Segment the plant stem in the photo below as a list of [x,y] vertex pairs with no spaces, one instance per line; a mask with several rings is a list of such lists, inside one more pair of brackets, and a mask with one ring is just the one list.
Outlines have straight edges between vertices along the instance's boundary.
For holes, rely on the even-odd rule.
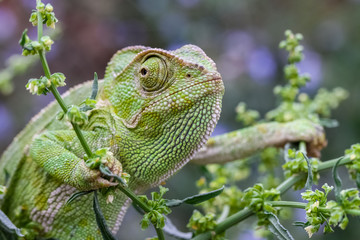
[[[285,207],[298,208],[305,209],[307,205],[307,203],[300,202],[286,201],[267,201],[267,203],[269,203],[274,207]],[[356,209],[345,209],[345,211],[346,213],[351,215],[360,216],[360,210]],[[318,207],[319,210],[323,212],[328,212],[328,213],[332,211],[331,209],[324,207]]]
[[[246,208],[230,216],[223,221],[218,224],[213,231],[218,234],[233,226],[249,217],[255,213],[250,210]],[[284,193],[289,189],[297,182],[307,175],[305,173],[294,175],[288,178],[279,185],[276,189],[280,191],[280,195]],[[289,207],[300,208],[305,209],[306,203],[295,202],[287,201],[269,201],[273,206],[284,207]],[[338,158],[319,163],[318,170],[319,171],[325,170],[333,167],[339,159]],[[191,240],[204,240],[211,239],[212,233],[213,232],[209,231],[198,235]],[[360,216],[360,210],[355,210],[351,209],[349,210],[345,210],[348,214]],[[338,165],[344,165],[352,161],[347,157],[340,157],[343,158]],[[318,208],[322,211],[331,211],[323,207]]]
[[340,158],[344,158],[339,162],[338,166],[343,165],[350,163],[352,160],[348,157],[340,157],[335,159],[334,159],[323,162],[320,163],[318,167],[318,171],[321,171],[327,169],[332,168]]
[[[79,126],[71,121],[71,124],[79,140],[87,155],[90,159],[93,155],[93,154],[82,133]],[[68,107],[62,98],[60,94],[57,89],[51,81],[51,87],[50,85],[49,89],[52,93],[63,111],[66,113],[68,109]],[[51,78],[51,74],[46,58],[44,50],[41,50],[38,52],[40,59],[44,72],[45,76],[49,79]],[[41,39],[43,34],[43,26],[42,17],[40,11],[38,11],[37,14],[38,20],[37,25],[38,41],[40,42]],[[40,2],[40,0],[37,0],[37,6]]]
[[150,207],[138,198],[136,194],[131,190],[127,187],[124,187],[120,185],[119,188],[123,193],[127,196],[136,204],[146,212],[150,212],[151,211]]
[[[127,187],[119,186],[120,190],[132,200],[136,204],[140,207],[146,212],[150,212],[151,210],[148,205],[139,199],[136,194]],[[72,122],[70,122],[80,142],[86,153],[89,157],[94,156],[84,137],[78,125]],[[52,82],[49,89],[52,93],[65,114],[67,112],[68,108],[57,89]],[[49,79],[51,78],[51,74],[46,58],[44,50],[41,50],[38,52],[45,76]],[[43,33],[43,26],[41,13],[38,10],[37,14],[38,20],[37,29],[38,36],[38,40],[40,43]],[[164,234],[162,229],[154,226],[159,240],[165,240]],[[40,0],[37,0],[37,6],[40,2]]]
[[[270,204],[274,207],[285,207],[298,208],[305,209],[307,204],[307,203],[298,202],[290,201],[268,201],[266,202]],[[327,210],[329,210],[328,208]]]
[[154,227],[156,231],[158,236],[158,240],[165,240],[164,233],[162,229],[163,228],[158,228],[154,226]]

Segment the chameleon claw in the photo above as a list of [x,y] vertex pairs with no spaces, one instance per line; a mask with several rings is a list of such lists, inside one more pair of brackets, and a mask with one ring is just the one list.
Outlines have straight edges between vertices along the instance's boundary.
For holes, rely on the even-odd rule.
[[97,186],[97,188],[105,188],[115,186],[119,184],[116,182],[112,182],[104,178],[100,177],[99,176],[96,180]]

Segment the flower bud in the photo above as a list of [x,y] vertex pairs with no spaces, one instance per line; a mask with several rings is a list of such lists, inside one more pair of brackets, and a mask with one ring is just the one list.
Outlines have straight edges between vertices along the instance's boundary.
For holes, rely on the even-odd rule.
[[45,11],[50,12],[54,11],[53,10],[53,6],[49,3],[47,5],[46,3]]

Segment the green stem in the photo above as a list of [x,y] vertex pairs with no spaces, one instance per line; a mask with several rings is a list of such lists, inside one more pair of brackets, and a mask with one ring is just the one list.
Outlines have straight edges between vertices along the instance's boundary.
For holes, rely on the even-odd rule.
[[[72,122],[71,123],[76,134],[79,140],[87,155],[88,156],[92,158],[93,154],[82,133],[79,126]],[[52,93],[63,111],[66,113],[68,109],[68,107],[62,98],[60,94],[57,89],[51,81],[51,87],[50,85],[49,89]],[[45,76],[49,79],[51,78],[51,74],[46,58],[44,50],[41,50],[38,52],[40,59],[44,72]],[[41,38],[43,34],[43,26],[41,13],[38,10],[37,14],[38,18],[37,30],[38,28],[38,41],[40,42]],[[40,0],[37,0],[37,6],[40,2]]]
[[[218,224],[213,231],[217,234],[222,232],[244,220],[255,213],[250,210],[246,208],[230,216],[226,219]],[[306,172],[301,174],[294,175],[288,178],[279,185],[276,189],[280,191],[280,195],[284,193],[305,176],[306,176]],[[270,203],[275,204],[274,206],[292,207],[305,209],[306,203],[295,202],[285,201],[270,201]],[[334,159],[323,162],[321,162],[318,167],[318,171],[325,170],[331,168],[335,165],[339,158]],[[213,233],[209,231],[198,235],[191,240],[204,240],[211,239],[212,234]],[[353,215],[360,216],[360,210],[356,210],[350,209],[352,210],[344,210],[349,214]],[[352,161],[347,157],[343,157],[339,164],[340,165],[344,165]],[[320,210],[324,211],[328,211],[330,210],[322,207]]]
[[[286,201],[267,201],[267,203],[269,203],[274,207],[285,207],[298,208],[305,209],[307,205],[307,203],[298,202]],[[356,209],[345,209],[345,211],[346,213],[351,215],[360,216],[360,210]],[[318,207],[318,208],[320,211],[330,213],[332,210],[328,208],[324,207]]]
[[302,140],[299,144],[299,150],[304,153],[307,154],[306,145],[307,144],[303,141]]
[[[128,188],[120,185],[119,187],[122,192],[129,197],[132,201],[146,212],[150,212],[152,209],[145,203],[139,199],[135,193]],[[158,228],[153,224],[158,236],[158,239],[161,240],[165,240],[164,233],[162,229],[163,228]]]
[[321,171],[327,169],[332,168],[340,158],[344,158],[339,162],[338,166],[343,165],[350,163],[352,160],[348,157],[341,157],[339,158],[338,158],[330,160],[323,162],[320,163],[318,167],[318,171]]
[[[38,40],[39,44],[41,39],[41,38],[43,34],[43,28],[42,17],[40,11],[37,10],[37,26]],[[38,6],[41,2],[40,0],[36,0],[36,7],[38,7]]]
[[282,194],[284,193],[289,189],[296,183],[305,177],[307,175],[304,173],[300,174],[297,174],[292,176],[288,178],[279,185],[276,189],[281,192],[279,193]]
[[[150,212],[151,208],[137,197],[138,196],[129,189],[125,187],[119,186],[120,190],[132,200],[136,204],[140,207],[146,212]],[[74,130],[80,142],[86,153],[89,157],[94,156],[84,137],[78,125],[72,122],[71,123]],[[62,98],[56,87],[51,82],[49,89],[52,93],[65,114],[69,108],[68,107]],[[51,78],[51,74],[46,58],[44,50],[42,50],[37,53],[39,53],[40,59],[44,72],[45,76],[49,79]],[[40,42],[41,38],[43,34],[43,26],[41,13],[38,10],[38,29],[37,27],[38,33],[38,41]],[[159,240],[165,240],[164,234],[162,229],[154,226],[156,230]],[[37,4],[39,4],[41,0],[37,0]]]
[[[290,201],[268,201],[266,202],[270,204],[274,207],[285,207],[298,208],[305,209],[307,204],[307,203],[298,202]],[[329,210],[328,208],[327,210]]]
[[146,212],[150,212],[151,210],[151,208],[137,197],[137,195],[128,188],[126,187],[124,187],[119,184],[119,189],[127,196],[136,204]]
[[164,233],[162,229],[160,228],[158,228],[154,226],[157,234],[158,236],[158,240],[165,240]]

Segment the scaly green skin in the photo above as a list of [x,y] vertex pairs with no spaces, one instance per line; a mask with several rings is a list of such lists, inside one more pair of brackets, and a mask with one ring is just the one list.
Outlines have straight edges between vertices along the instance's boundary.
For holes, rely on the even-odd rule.
[[[224,89],[220,76],[213,62],[196,46],[188,45],[174,51],[167,51],[139,46],[127,48],[116,53],[107,67],[104,82],[100,82],[100,89],[97,106],[89,114],[89,122],[81,128],[90,147],[94,151],[103,147],[109,148],[113,155],[106,164],[115,172],[119,174],[123,171],[131,175],[129,186],[138,193],[158,184],[172,175],[190,160],[191,156],[204,144],[211,133],[219,117],[221,100]],[[31,121],[4,153],[0,162],[0,171],[6,170],[10,176],[7,193],[1,204],[1,208],[17,226],[31,230],[43,237],[54,237],[58,239],[101,239],[91,207],[92,203],[92,194],[84,196],[68,205],[63,205],[74,192],[107,187],[114,184],[101,177],[99,171],[87,169],[83,159],[84,152],[68,122],[55,120],[56,113],[59,109],[54,102]],[[194,161],[200,163],[231,161],[251,154],[265,147],[282,145],[288,141],[307,141],[321,148],[324,143],[322,129],[306,120],[285,124],[269,123],[216,137],[209,140],[206,146],[195,155]],[[118,190],[110,189],[107,194],[99,196],[100,205],[111,230],[116,233],[130,202],[128,198]],[[91,83],[86,83],[71,90],[66,94],[65,101],[72,104],[78,104],[91,93]],[[5,174],[0,174],[0,184],[5,185]],[[105,203],[109,195],[115,196],[112,203]]]
[[[119,174],[123,171],[131,175],[129,187],[139,193],[150,187],[155,186],[172,175],[186,163],[198,148],[205,143],[207,138],[211,133],[220,115],[221,101],[224,90],[222,81],[213,61],[205,55],[203,51],[196,46],[188,45],[174,51],[166,51],[138,46],[125,49],[115,54],[106,71],[105,80],[100,89],[96,108],[89,113],[89,122],[81,129],[92,151],[106,147],[113,153],[113,158],[106,163],[112,171]],[[101,239],[91,208],[91,195],[85,196],[67,206],[63,205],[71,194],[79,190],[90,190],[115,185],[103,178],[98,170],[90,170],[84,163],[84,152],[73,130],[65,123],[50,123],[34,133],[35,136],[25,155],[21,157],[16,168],[10,159],[0,160],[8,164],[0,167],[7,169],[11,176],[9,190],[2,204],[3,211],[20,227],[28,227],[24,217],[43,226],[40,234],[46,237],[53,237],[61,239]],[[106,204],[106,196],[101,196],[99,200],[108,224],[113,232],[117,231],[129,202],[125,196],[117,190],[111,190],[109,194],[114,196],[113,203]],[[17,150],[11,146],[4,156],[9,156]],[[42,115],[37,118],[42,121]],[[18,209],[22,209],[20,215]]]

